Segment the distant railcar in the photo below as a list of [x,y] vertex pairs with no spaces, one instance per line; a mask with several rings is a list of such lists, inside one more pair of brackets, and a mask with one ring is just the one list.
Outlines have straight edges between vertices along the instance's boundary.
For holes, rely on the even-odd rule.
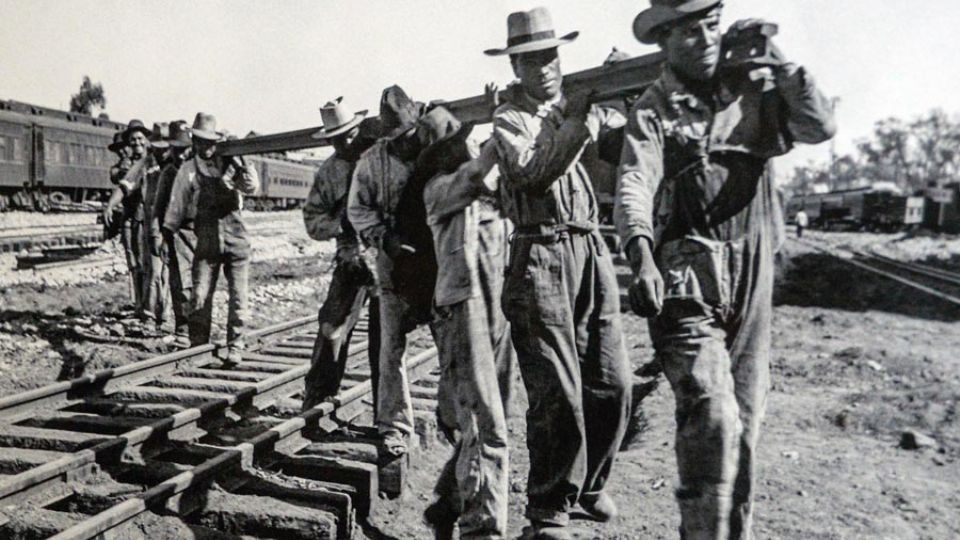
[[0,210],[11,206],[45,208],[52,203],[78,203],[94,200],[104,200],[112,187],[109,180],[109,169],[114,161],[106,147],[112,140],[113,134],[125,128],[123,123],[11,101],[0,101]]
[[259,195],[247,198],[245,204],[248,208],[258,210],[281,210],[302,207],[310,190],[317,170],[317,166],[289,160],[271,155],[269,156],[246,156],[247,160],[256,167],[261,179],[261,191]]
[[808,216],[811,226],[824,229],[837,228],[877,230],[895,230],[903,228],[920,226],[923,219],[925,201],[923,197],[906,196],[889,190],[866,187],[827,193],[794,196],[788,204],[788,220],[793,221],[798,210],[802,208]]

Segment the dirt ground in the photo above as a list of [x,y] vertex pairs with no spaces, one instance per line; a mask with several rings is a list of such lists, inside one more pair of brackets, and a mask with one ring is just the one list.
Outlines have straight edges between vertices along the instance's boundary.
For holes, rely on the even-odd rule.
[[[759,452],[755,534],[757,538],[837,539],[844,538],[960,538],[960,421],[956,415],[960,391],[960,309],[790,242],[782,257],[774,314],[773,382]],[[79,324],[108,324],[128,301],[123,274],[67,286],[33,283],[3,286],[0,296],[0,397],[100,368],[124,364],[166,349],[164,342],[106,343],[83,341],[72,328]],[[674,429],[672,393],[665,382],[643,402],[650,425],[636,449],[620,454],[609,487],[623,514],[614,522],[602,525],[576,520],[582,538],[623,539],[676,538],[679,518],[673,494],[677,484],[673,444]],[[330,249],[310,251],[294,218],[289,218],[289,238],[279,233],[260,245],[252,282],[255,327],[314,313],[326,288]],[[420,514],[430,502],[433,481],[451,449],[436,441],[419,453],[406,493],[397,501],[382,500],[366,535],[370,538],[430,538]],[[517,536],[525,523],[522,517],[527,465],[522,400],[515,405],[511,426],[510,535]],[[914,261],[940,254],[928,245],[960,246],[956,238],[865,236],[851,238],[820,233],[813,238],[821,243],[873,242]],[[625,314],[628,345],[634,368],[653,358],[644,320]],[[901,434],[909,429],[934,439],[933,447],[916,450],[900,449]]]

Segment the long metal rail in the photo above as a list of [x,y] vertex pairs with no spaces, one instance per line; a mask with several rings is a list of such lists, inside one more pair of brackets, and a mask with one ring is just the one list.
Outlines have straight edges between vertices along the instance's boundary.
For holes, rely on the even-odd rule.
[[[564,87],[567,92],[595,91],[594,101],[602,101],[639,94],[659,76],[664,58],[663,53],[652,53],[613,64],[575,72],[564,76]],[[223,142],[218,145],[218,151],[226,156],[291,151],[328,145],[330,140],[317,140],[310,136],[323,126],[309,128]],[[478,95],[444,103],[444,105],[463,122],[486,123],[491,120],[491,113],[485,95]]]

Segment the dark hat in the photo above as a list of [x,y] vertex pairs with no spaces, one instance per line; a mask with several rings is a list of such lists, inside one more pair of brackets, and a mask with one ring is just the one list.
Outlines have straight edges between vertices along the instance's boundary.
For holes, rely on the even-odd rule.
[[188,123],[184,120],[171,121],[169,125],[169,137],[168,141],[170,146],[174,148],[184,148],[192,145],[190,130]]
[[416,127],[416,123],[420,115],[420,108],[405,92],[401,87],[394,85],[384,90],[381,97],[379,114],[381,126],[381,136],[392,139],[408,132]]
[[169,142],[166,140],[169,135],[169,128],[167,123],[154,123],[150,139],[152,147],[156,149],[164,149],[169,148]]
[[151,135],[151,132],[140,119],[134,119],[129,122],[127,127],[122,134],[122,138],[125,144],[129,144],[129,137],[135,132],[142,132],[148,139]]
[[217,131],[217,122],[214,115],[202,112],[198,112],[196,116],[191,130],[194,139],[200,139],[210,141],[220,141],[223,135]]
[[123,132],[117,131],[119,132],[114,133],[112,142],[108,146],[108,150],[112,152],[117,152],[121,149],[126,146],[124,139]]
[[437,106],[418,120],[416,127],[417,137],[424,148],[417,161],[417,168],[430,170],[430,176],[440,172],[448,172],[471,158],[466,151],[466,141],[475,126],[471,123],[462,123],[448,110],[442,106]]
[[489,49],[483,52],[491,56],[495,56],[526,53],[553,48],[573,42],[579,35],[578,31],[571,32],[561,37],[556,37],[551,15],[546,7],[538,7],[528,11],[514,12],[509,15],[507,20],[508,32],[507,47],[502,49]]
[[323,123],[323,128],[312,134],[312,138],[317,139],[326,139],[338,136],[349,131],[360,123],[367,114],[366,110],[359,111],[354,113],[342,103],[342,97],[339,97],[334,100],[329,102],[320,108],[321,116]]
[[712,8],[717,5],[722,3],[722,0],[650,0],[651,7],[639,13],[632,24],[635,37],[641,42],[647,44],[653,44],[657,41],[653,31],[666,24],[683,18],[689,15]]

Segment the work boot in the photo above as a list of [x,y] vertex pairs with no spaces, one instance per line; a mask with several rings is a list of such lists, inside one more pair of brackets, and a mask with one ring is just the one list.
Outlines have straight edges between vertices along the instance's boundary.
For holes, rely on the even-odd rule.
[[582,510],[589,515],[591,519],[600,522],[607,522],[618,516],[618,510],[616,505],[612,498],[605,492],[601,492],[599,495],[585,496],[580,496],[579,503]]
[[393,457],[399,457],[407,454],[408,450],[406,436],[399,430],[393,429],[382,432],[382,445],[384,450]]
[[242,356],[241,358],[242,349],[238,347],[230,346],[228,349],[227,355],[222,361],[223,367],[228,369],[236,367],[242,363]]
[[439,500],[431,504],[424,512],[424,520],[433,531],[435,540],[452,540],[454,537],[454,531],[459,516],[444,503]]
[[522,530],[521,540],[573,540],[573,537],[567,527],[558,525],[551,523],[538,522],[534,521]]

